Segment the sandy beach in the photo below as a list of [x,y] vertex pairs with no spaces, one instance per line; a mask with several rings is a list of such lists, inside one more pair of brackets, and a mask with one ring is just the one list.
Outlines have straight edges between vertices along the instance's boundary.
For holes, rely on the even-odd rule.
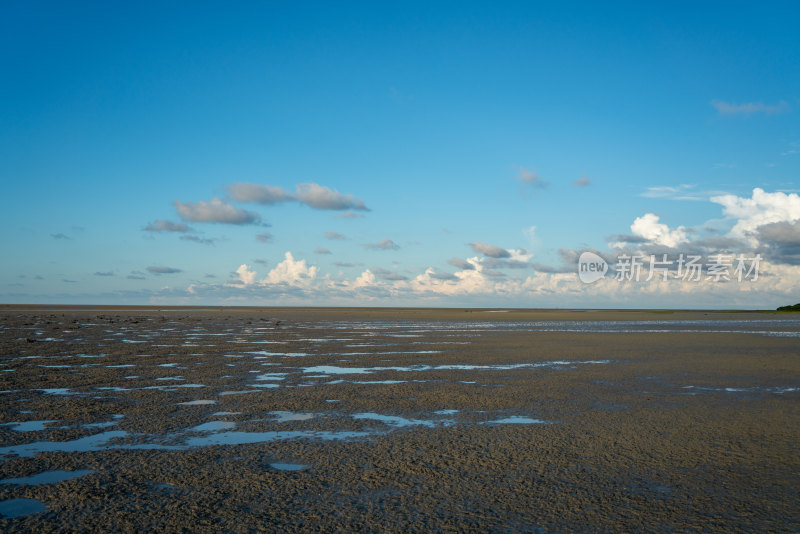
[[304,531],[583,532],[800,531],[800,315],[764,312],[299,308],[202,308],[26,306],[0,306],[0,530],[7,532],[113,531],[200,532]]

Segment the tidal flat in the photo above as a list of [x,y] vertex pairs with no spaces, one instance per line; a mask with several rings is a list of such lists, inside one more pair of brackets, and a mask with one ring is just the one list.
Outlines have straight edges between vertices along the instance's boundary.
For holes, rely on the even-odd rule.
[[191,532],[355,531],[382,532],[547,532],[800,531],[800,314],[704,311],[641,311],[340,308],[199,308],[0,305],[0,532],[122,531]]

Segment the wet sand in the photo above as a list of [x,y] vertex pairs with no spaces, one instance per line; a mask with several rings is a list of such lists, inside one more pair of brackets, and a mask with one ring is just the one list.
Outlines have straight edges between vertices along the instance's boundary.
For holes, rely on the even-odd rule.
[[240,308],[149,308],[0,306],[0,531],[110,531],[478,531],[482,532],[757,531],[800,531],[800,314],[612,311]]

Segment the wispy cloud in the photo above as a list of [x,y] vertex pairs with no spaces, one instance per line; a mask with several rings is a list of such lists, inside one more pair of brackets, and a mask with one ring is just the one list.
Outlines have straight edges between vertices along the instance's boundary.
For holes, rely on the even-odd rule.
[[110,277],[114,276],[114,272],[113,271],[103,272],[99,272],[99,271],[94,273],[95,276],[106,277]]
[[685,184],[681,184],[676,186],[652,186],[647,188],[644,192],[640,193],[640,197],[651,198],[663,198],[672,200],[695,201],[707,201],[713,196],[727,193],[723,191],[708,190],[702,191],[695,189],[696,185]]
[[295,201],[306,205],[314,209],[341,211],[346,210],[369,211],[363,200],[350,194],[343,194],[334,189],[314,183],[302,183],[297,185],[294,194],[284,188],[276,186],[239,182],[227,186],[227,190],[231,198],[236,202],[255,203],[266,205],[272,205],[285,202]]
[[529,185],[534,188],[539,189],[543,189],[549,186],[549,182],[545,180],[534,171],[529,170],[523,167],[520,170],[518,177],[518,180],[524,183]]
[[190,229],[186,224],[173,222],[165,220],[156,220],[148,225],[142,230],[150,232],[172,232],[185,233],[190,231]]
[[159,275],[164,274],[171,274],[183,272],[181,271],[183,270],[175,268],[163,266],[148,266],[147,271],[153,274]]
[[591,183],[591,182],[586,174],[583,175],[583,176],[579,178],[572,182],[572,185],[576,187],[586,187],[592,184]]
[[57,240],[68,240],[71,238],[70,237],[62,233],[58,233],[54,234],[51,234],[51,237]]
[[788,102],[781,100],[777,105],[767,105],[761,102],[733,103],[717,100],[712,100],[711,105],[717,110],[720,115],[749,115],[759,113],[769,115],[784,113],[791,111]]
[[331,231],[327,231],[323,234],[325,238],[331,240],[345,240],[346,236],[343,234],[337,232]]
[[329,188],[313,183],[305,183],[297,185],[295,196],[297,200],[315,209],[324,210],[344,210],[371,211],[366,206],[363,200],[356,197],[350,194],[343,194]]
[[350,219],[363,218],[364,214],[351,211],[347,211],[339,216],[340,218],[345,219]]
[[332,254],[332,253],[329,249],[321,247],[317,247],[314,252],[317,254],[327,254],[325,255]]
[[198,236],[192,235],[182,235],[179,239],[186,241],[195,242],[199,244],[208,245],[214,245],[217,239],[211,238],[202,238]]
[[368,243],[363,245],[365,249],[372,250],[399,250],[400,246],[398,245],[390,239],[383,239],[376,243]]
[[239,225],[255,224],[260,222],[260,216],[256,213],[237,208],[219,198],[213,198],[209,201],[187,202],[175,201],[174,204],[179,215],[184,220],[195,222],[204,222]]
[[231,196],[236,202],[254,203],[270,205],[288,201],[294,199],[292,193],[278,186],[265,185],[248,183],[236,183],[229,185],[226,189]]
[[271,233],[267,232],[262,232],[264,233],[260,233],[255,236],[256,240],[262,243],[270,243],[273,241],[273,237],[274,237]]
[[472,242],[468,244],[473,250],[475,252],[493,258],[508,258],[512,255],[507,250],[497,246],[481,242]]
[[446,262],[450,265],[462,270],[475,270],[475,265],[466,260],[459,258],[451,258]]

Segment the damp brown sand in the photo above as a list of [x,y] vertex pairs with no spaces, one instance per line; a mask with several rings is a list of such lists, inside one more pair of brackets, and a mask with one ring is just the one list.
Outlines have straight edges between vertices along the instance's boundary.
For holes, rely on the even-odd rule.
[[[547,311],[229,308],[182,308],[0,307],[0,423],[43,421],[42,430],[18,431],[11,425],[0,426],[0,481],[55,470],[94,472],[62,482],[33,485],[0,484],[0,500],[35,499],[47,505],[47,512],[0,520],[1,531],[353,531],[800,531],[800,392],[800,338],[729,332],[576,332],[503,329],[503,323],[532,321],[777,321],[788,315],[710,312]],[[121,434],[95,450],[16,455],[14,447],[37,442],[67,443],[110,431]],[[192,439],[214,439],[228,432],[282,437],[235,445],[190,445]],[[190,431],[215,420],[234,424],[218,431]],[[394,417],[409,424],[387,423],[358,414]],[[757,331],[797,329],[754,323]],[[545,423],[507,424],[523,416]],[[355,434],[354,438],[328,439],[326,433]],[[274,411],[299,415],[283,421]],[[308,467],[281,470],[283,463]],[[497,328],[471,327],[489,322]],[[185,405],[202,399],[214,403]]]

